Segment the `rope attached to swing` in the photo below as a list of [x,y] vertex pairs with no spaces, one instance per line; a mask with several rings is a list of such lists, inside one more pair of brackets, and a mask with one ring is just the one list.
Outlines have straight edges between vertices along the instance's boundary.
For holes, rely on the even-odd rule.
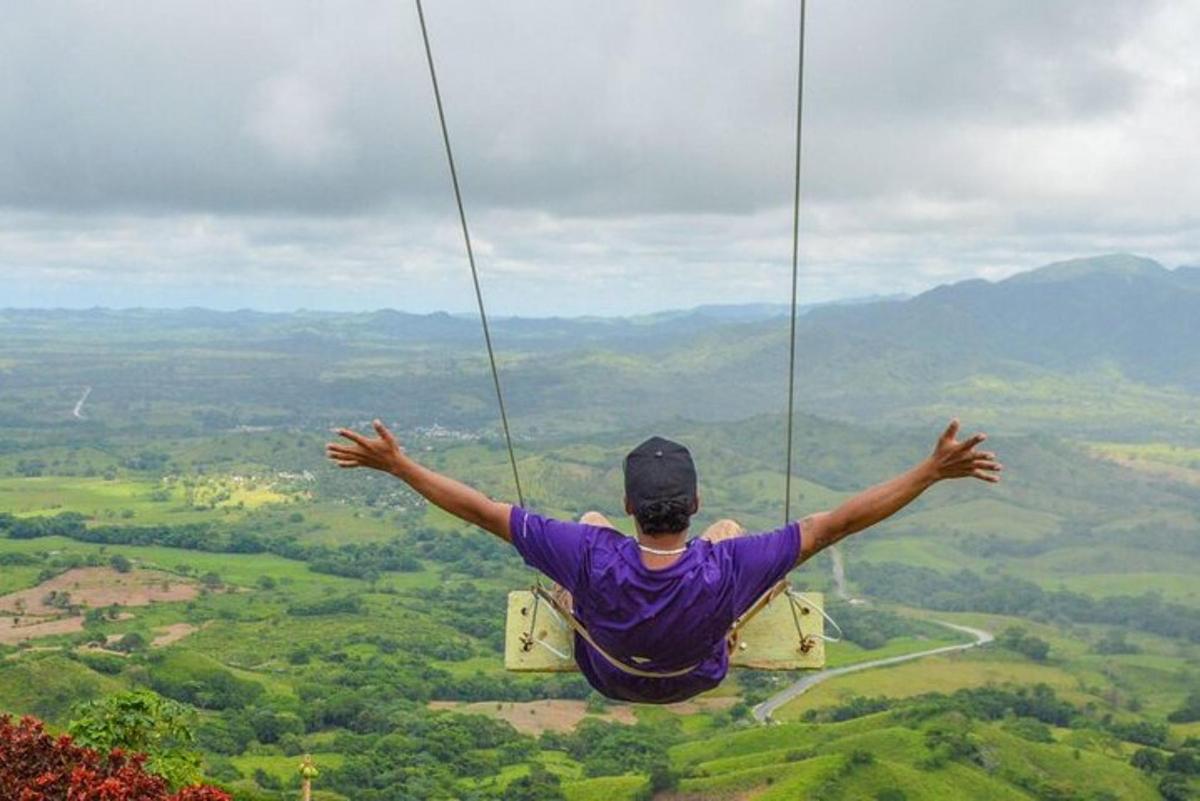
[[792,268],[789,349],[786,454],[784,517],[784,525],[790,524],[791,489],[793,446],[796,346],[798,279],[798,241],[801,177],[801,148],[802,138],[806,0],[800,0],[800,8],[798,38],[798,59],[794,177],[791,264]]
[[470,268],[496,396],[519,506],[525,505],[507,414],[486,312],[455,164],[454,160],[422,4],[422,0],[415,0],[445,150],[454,192],[462,233]]
[[[519,504],[524,507],[524,498],[484,302],[451,145],[425,17],[421,0],[415,0],[439,121],[465,247],[468,259],[508,454]],[[798,285],[798,245],[803,97],[804,51],[806,0],[800,0],[799,36],[792,240],[792,275],[789,354],[784,520],[790,522],[791,483],[794,417],[796,333]],[[534,603],[529,637],[533,636],[539,604],[545,603],[560,621],[568,625],[614,666],[631,675],[660,678],[687,675],[695,666],[665,673],[653,673],[630,666],[611,656],[595,642],[585,628],[568,612],[558,609],[554,599],[545,591],[538,576],[532,588]],[[740,629],[778,593],[771,591],[730,628],[729,636],[735,637]],[[797,630],[802,643],[806,640],[795,611],[798,599],[809,600],[785,587],[784,591],[791,605]],[[543,641],[531,639],[528,645],[541,644],[562,658],[566,657]],[[821,614],[833,623],[822,609]]]
[[[485,306],[451,144],[425,17],[421,0],[415,0],[438,116],[464,242],[469,264],[507,450],[519,505],[524,506],[524,498]],[[799,18],[796,123],[793,195],[792,266],[790,317],[784,517],[784,524],[790,522],[791,488],[794,430],[796,335],[798,288],[798,248],[803,106],[806,0],[801,0]]]

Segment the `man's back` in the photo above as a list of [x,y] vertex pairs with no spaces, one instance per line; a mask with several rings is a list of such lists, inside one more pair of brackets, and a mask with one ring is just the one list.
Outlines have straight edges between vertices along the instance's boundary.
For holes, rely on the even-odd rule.
[[725,637],[732,622],[796,565],[800,546],[799,526],[795,523],[768,534],[742,536],[715,544],[701,538],[692,539],[677,560],[665,568],[652,569],[643,564],[637,541],[607,527],[548,519],[514,507],[510,524],[514,544],[527,563],[546,574],[572,593],[575,615],[600,647],[624,664],[652,673],[667,673],[696,666],[683,677],[659,678],[635,677],[614,666],[580,637],[576,637],[576,661],[591,684],[609,697],[648,703],[667,703],[689,697],[717,685],[729,669]]

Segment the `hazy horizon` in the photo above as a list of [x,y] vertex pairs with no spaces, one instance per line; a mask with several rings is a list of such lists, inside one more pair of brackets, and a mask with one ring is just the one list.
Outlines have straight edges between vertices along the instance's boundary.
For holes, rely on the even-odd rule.
[[[335,307],[220,305],[190,303],[175,305],[111,305],[91,303],[52,305],[0,305],[0,311],[89,311],[96,310],[120,312],[139,311],[175,311],[198,310],[222,313],[250,312],[268,314],[367,314],[388,311],[417,315],[447,314],[454,317],[475,318],[479,314],[472,294],[470,306],[459,308],[420,308],[389,305],[353,305],[340,308]],[[579,319],[584,318],[617,319],[675,313],[687,313],[705,309],[744,309],[777,307],[780,313],[787,313],[790,305],[788,297],[777,300],[730,302],[704,302],[688,305],[649,306],[640,310],[581,313],[536,313],[528,314],[495,312],[488,306],[488,316],[495,319]],[[822,306],[908,299],[940,287],[951,285],[970,277],[928,285],[911,292],[883,292],[818,299],[797,298],[800,310]],[[1077,257],[1060,262],[1033,265],[1016,269],[1005,275],[982,279],[992,282],[1059,264],[1117,257],[1148,258],[1143,254],[1109,253]],[[1167,270],[1197,267],[1190,264],[1165,265],[1158,263]]]

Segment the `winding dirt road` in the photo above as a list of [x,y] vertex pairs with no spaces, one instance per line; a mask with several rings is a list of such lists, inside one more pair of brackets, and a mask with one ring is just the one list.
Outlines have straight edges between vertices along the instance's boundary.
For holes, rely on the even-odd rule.
[[806,675],[753,708],[752,712],[757,722],[764,724],[771,722],[773,713],[780,707],[803,694],[811,688],[830,679],[850,673],[907,662],[934,655],[966,650],[994,641],[994,635],[988,631],[937,620],[931,620],[940,625],[975,637],[973,642],[939,647],[932,649],[828,669]]
[[72,413],[74,418],[81,420],[86,419],[83,413],[83,408],[92,390],[92,386],[86,386],[81,396],[75,405]]

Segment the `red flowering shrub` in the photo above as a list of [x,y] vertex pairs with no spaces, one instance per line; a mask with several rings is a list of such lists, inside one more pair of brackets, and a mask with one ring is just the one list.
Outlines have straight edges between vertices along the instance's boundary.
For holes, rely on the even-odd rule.
[[129,755],[115,749],[105,758],[93,750],[76,746],[68,736],[54,737],[46,733],[41,722],[29,716],[14,724],[10,716],[0,716],[0,799],[7,801],[230,801],[230,796],[216,788],[204,786],[189,787],[171,795],[164,779],[142,770],[146,757],[142,754]]

